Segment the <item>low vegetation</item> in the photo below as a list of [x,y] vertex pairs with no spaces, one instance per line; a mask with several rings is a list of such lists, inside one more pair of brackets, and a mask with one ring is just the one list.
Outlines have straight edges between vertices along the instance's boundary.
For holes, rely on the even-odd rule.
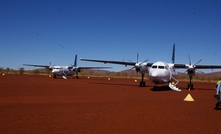
[[[141,79],[140,74],[135,72],[134,70],[126,70],[119,72],[112,72],[104,70],[81,70],[81,72],[79,72],[79,76],[90,77],[103,77],[128,78]],[[42,68],[40,68],[32,70],[25,70],[24,68],[20,68],[17,70],[12,69],[8,68],[0,68],[0,74],[13,74],[24,75],[22,74],[31,75],[52,75],[50,70]],[[219,79],[221,78],[221,72],[215,72],[211,73],[205,73],[207,74],[200,73],[196,73],[193,80],[195,81],[208,82],[215,82]],[[178,75],[173,76],[180,81],[189,81],[189,78],[187,74],[183,73],[178,73]],[[148,79],[146,76],[145,79]]]

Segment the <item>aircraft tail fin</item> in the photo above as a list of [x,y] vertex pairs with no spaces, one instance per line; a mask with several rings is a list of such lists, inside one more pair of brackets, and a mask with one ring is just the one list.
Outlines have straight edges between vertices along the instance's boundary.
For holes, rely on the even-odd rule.
[[75,55],[74,67],[77,67],[77,55]]
[[172,55],[172,63],[175,63],[175,44],[173,44]]

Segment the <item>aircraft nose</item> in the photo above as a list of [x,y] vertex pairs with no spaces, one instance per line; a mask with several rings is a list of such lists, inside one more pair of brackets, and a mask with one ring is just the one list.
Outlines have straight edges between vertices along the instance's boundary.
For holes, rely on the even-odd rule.
[[59,71],[55,69],[54,70],[53,68],[52,73],[57,73]]
[[157,77],[158,75],[159,74],[155,71],[151,71],[153,72],[150,72],[150,76],[153,77]]

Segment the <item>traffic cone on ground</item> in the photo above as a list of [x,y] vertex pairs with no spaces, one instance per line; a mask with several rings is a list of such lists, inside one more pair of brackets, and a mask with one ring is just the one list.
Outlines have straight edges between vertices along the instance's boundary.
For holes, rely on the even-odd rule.
[[198,92],[198,88],[196,88],[196,92]]
[[184,101],[194,101],[194,100],[190,94],[189,94],[185,97]]

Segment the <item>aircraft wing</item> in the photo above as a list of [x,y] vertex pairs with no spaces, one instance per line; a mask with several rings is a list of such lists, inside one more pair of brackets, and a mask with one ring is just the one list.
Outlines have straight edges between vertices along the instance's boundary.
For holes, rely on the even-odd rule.
[[29,66],[40,67],[44,67],[49,68],[51,66],[45,65],[41,65],[29,64],[22,64],[25,66]]
[[126,65],[133,66],[137,63],[133,62],[129,62],[121,61],[112,61],[104,60],[100,60],[86,59],[80,58],[80,60],[85,61],[98,62],[105,63],[103,64],[109,63],[123,65],[128,66]]
[[220,69],[221,67],[221,65],[195,65],[195,68],[198,69]]
[[113,67],[76,67],[79,69],[104,69],[111,68]]
[[[221,69],[221,65],[194,65],[194,68],[197,69]],[[174,68],[188,68],[188,64],[174,64]]]
[[174,66],[173,64],[174,68],[187,68],[186,64],[174,64]]

